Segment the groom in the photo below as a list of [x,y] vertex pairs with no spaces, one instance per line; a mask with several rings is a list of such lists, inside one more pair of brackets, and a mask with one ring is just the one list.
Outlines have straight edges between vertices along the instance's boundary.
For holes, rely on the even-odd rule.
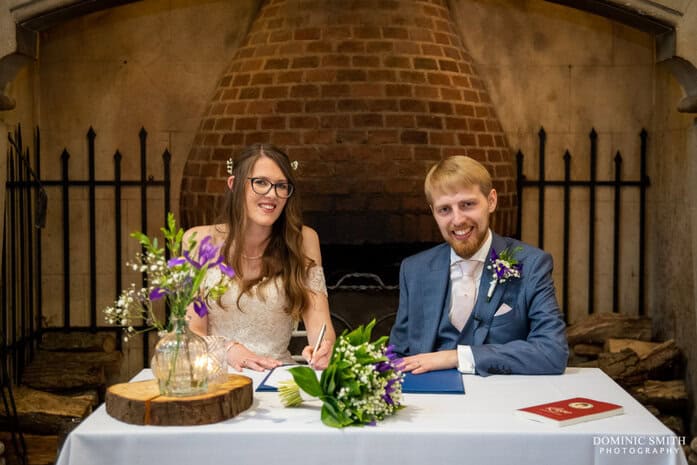
[[390,342],[403,357],[403,369],[417,374],[430,371],[457,367],[462,373],[474,373],[484,376],[491,374],[558,374],[564,371],[568,356],[565,326],[556,298],[552,277],[552,259],[549,254],[516,240],[496,235],[489,228],[489,220],[497,205],[497,194],[492,185],[491,176],[483,165],[468,156],[454,156],[437,163],[429,172],[425,181],[425,194],[436,222],[446,242],[404,260],[400,270],[400,302],[395,323],[391,331]]

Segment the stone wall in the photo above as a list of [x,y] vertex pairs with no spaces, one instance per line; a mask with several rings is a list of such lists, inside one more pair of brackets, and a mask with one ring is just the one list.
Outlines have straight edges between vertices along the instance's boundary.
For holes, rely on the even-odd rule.
[[[682,96],[682,91],[675,80],[664,67],[658,66],[656,70],[656,84],[655,138],[652,145],[661,158],[654,159],[649,167],[652,183],[648,198],[650,215],[647,269],[650,313],[654,320],[654,332],[657,339],[675,338],[677,344],[684,351],[687,361],[687,378],[688,390],[694,395],[697,391],[697,346],[693,343],[697,329],[695,305],[697,301],[697,276],[693,271],[697,266],[697,196],[694,185],[697,174],[697,123],[693,115],[681,114],[674,111],[674,105]],[[691,432],[697,431],[697,415],[692,414]]]

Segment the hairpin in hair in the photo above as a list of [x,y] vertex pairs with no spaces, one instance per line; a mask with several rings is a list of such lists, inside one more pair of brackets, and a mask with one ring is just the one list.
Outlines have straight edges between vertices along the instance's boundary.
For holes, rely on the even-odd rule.
[[233,171],[234,164],[234,160],[231,158],[229,158],[226,162],[226,168],[229,175],[232,175]]
[[291,168],[295,171],[298,169],[299,163],[297,160],[295,160],[290,163]]

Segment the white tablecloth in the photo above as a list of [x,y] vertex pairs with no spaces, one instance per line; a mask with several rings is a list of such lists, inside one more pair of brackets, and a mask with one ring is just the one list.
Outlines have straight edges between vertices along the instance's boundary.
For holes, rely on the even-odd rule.
[[[464,376],[466,395],[433,395],[415,394],[403,396],[406,408],[374,427],[353,427],[340,430],[327,427],[320,422],[320,402],[305,403],[301,408],[282,408],[276,393],[255,393],[252,407],[235,418],[216,424],[191,427],[163,427],[130,425],[111,418],[102,405],[69,435],[62,449],[57,465],[112,465],[116,464],[143,465],[213,464],[254,465],[341,465],[345,464],[368,465],[484,464],[488,465],[607,464],[686,465],[686,460],[677,437],[600,370],[571,368],[562,376]],[[578,396],[616,403],[624,407],[624,415],[562,427],[535,422],[513,415],[516,408]],[[244,373],[253,379],[255,387],[264,376],[250,371]],[[147,370],[136,377],[143,380],[150,376]]]

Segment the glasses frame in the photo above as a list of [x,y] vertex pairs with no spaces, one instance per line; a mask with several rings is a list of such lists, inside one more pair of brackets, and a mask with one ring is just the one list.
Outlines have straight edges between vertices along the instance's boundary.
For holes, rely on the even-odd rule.
[[[286,181],[287,182],[272,183],[268,178],[264,177],[248,177],[253,192],[259,195],[266,195],[273,189],[277,197],[281,199],[288,199],[293,195],[295,188],[294,184],[290,182]],[[269,183],[269,188],[264,192],[257,191],[257,187],[255,187],[255,180],[263,180]],[[282,185],[287,185],[289,188],[289,194],[286,196],[280,195],[277,187]]]

